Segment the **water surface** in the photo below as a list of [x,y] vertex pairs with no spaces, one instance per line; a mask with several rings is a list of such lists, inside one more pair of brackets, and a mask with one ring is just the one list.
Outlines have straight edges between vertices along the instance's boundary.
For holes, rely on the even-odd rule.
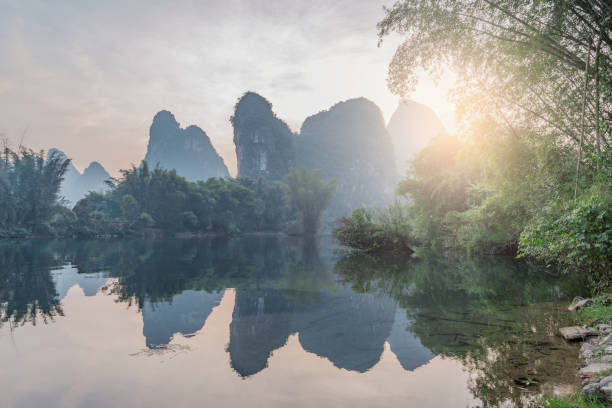
[[577,351],[556,336],[558,326],[567,320],[566,301],[579,292],[579,283],[569,277],[558,277],[546,269],[507,258],[453,259],[433,253],[420,253],[417,258],[372,257],[363,255],[339,255],[330,239],[310,240],[273,237],[247,237],[198,240],[0,241],[0,407],[222,406],[237,407],[332,406],[336,407],[377,406],[449,407],[526,405],[543,393],[569,393],[579,385],[575,373]]

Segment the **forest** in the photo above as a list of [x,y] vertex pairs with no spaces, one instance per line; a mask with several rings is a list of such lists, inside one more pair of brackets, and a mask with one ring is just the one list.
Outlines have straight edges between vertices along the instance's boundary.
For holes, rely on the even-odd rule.
[[58,236],[63,237],[86,236],[90,237],[146,235],[165,236],[177,233],[218,234],[233,234],[253,232],[283,232],[291,234],[313,234],[317,232],[320,219],[335,190],[334,181],[323,182],[318,172],[292,168],[282,183],[244,178],[233,179],[211,178],[205,181],[189,182],[174,171],[158,168],[151,169],[145,160],[137,167],[121,171],[121,178],[108,180],[109,192],[90,192],[71,209],[61,200],[59,188],[70,160],[56,154],[47,155],[22,148],[18,153],[5,147],[0,174],[0,237]]
[[342,219],[335,233],[342,243],[370,252],[384,250],[409,251],[414,245],[479,253],[501,253],[538,259],[562,270],[588,274],[595,290],[602,291],[612,287],[612,151],[612,75],[610,69],[612,54],[612,7],[605,1],[526,2],[477,0],[459,2],[410,0],[396,3],[378,25],[380,42],[395,32],[406,38],[398,48],[389,66],[388,84],[391,90],[402,97],[414,89],[420,69],[441,76],[441,67],[448,66],[459,76],[453,95],[461,125],[459,133],[440,135],[416,155],[396,192],[403,198],[387,211],[358,210],[351,216]]

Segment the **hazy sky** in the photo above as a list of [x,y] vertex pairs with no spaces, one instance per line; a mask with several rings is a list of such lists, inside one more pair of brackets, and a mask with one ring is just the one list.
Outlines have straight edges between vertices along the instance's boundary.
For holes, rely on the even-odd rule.
[[[393,38],[378,49],[375,24],[383,17],[382,5],[393,3],[388,0],[305,0],[119,1],[70,1],[0,0],[0,135],[10,138],[14,147],[23,138],[24,145],[37,149],[56,147],[66,152],[80,171],[92,160],[100,161],[112,174],[144,159],[150,124],[155,113],[162,109],[171,110],[183,127],[194,123],[205,130],[233,173],[236,168],[230,118],[235,101],[247,90],[258,92],[271,101],[277,114],[296,132],[305,118],[342,100],[363,96],[377,103],[388,121],[399,100],[386,89],[386,72],[399,38]],[[446,101],[447,81],[436,87],[425,77],[412,99],[429,105],[450,129],[454,128],[452,106]]]

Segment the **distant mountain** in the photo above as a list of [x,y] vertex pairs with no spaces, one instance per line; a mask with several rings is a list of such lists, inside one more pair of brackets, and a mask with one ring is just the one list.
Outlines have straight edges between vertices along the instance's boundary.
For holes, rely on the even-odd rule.
[[199,127],[192,125],[186,128],[182,129],[172,113],[166,110],[162,110],[155,115],[150,130],[150,136],[145,161],[152,167],[159,166],[166,169],[175,169],[178,174],[191,181],[204,180],[213,177],[225,178],[230,176],[226,165],[213,146],[207,134]]
[[[81,174],[71,162],[68,166],[64,175],[64,180],[62,184],[62,189],[60,194],[65,196],[64,189],[65,191],[65,186],[73,185],[76,181],[81,175]],[[65,153],[55,148],[50,148],[47,153],[47,157],[54,155],[58,156],[64,159],[68,158]]]
[[[60,196],[67,200],[70,207],[74,206],[77,202],[91,191],[100,192],[106,191],[108,187],[104,182],[112,177],[109,174],[99,162],[92,162],[85,170],[82,175],[71,162],[64,176],[60,191]],[[65,158],[68,157],[61,151],[52,147],[47,153],[47,156],[55,154]]]
[[337,183],[337,191],[328,214],[328,219],[350,214],[354,209],[361,207],[386,206],[392,202],[396,185],[396,178],[394,154],[391,139],[386,129],[382,113],[376,104],[364,98],[357,98],[338,103],[327,110],[311,116],[304,121],[300,133],[296,138],[296,154],[298,166],[313,169],[320,169],[325,179],[335,179]]
[[401,102],[388,123],[387,129],[392,138],[395,152],[397,169],[400,177],[404,176],[408,167],[407,161],[411,160],[415,155],[426,146],[433,137],[445,132],[445,129],[441,121],[435,113],[428,106],[412,101]]
[[81,196],[85,196],[90,191],[102,192],[107,190],[108,188],[105,181],[111,178],[110,174],[106,171],[100,163],[96,162],[91,162],[89,166],[84,171],[80,177],[76,180],[73,187],[77,194]]
[[272,180],[281,180],[295,164],[295,153],[293,143],[293,134],[285,122],[278,118],[272,110],[272,104],[267,100],[255,92],[247,92],[240,99],[236,105],[231,121],[234,129],[234,142],[236,149],[238,172],[238,177],[261,178]]

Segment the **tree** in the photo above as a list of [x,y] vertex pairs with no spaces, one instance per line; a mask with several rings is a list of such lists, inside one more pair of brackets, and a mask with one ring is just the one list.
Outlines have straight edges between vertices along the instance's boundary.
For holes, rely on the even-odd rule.
[[[397,94],[404,95],[413,89],[417,81],[418,70],[422,68],[434,74],[440,74],[440,67],[451,65],[459,77],[459,86],[455,95],[460,112],[469,119],[479,115],[492,115],[513,131],[521,127],[539,129],[544,133],[553,133],[577,146],[583,129],[586,130],[584,142],[587,147],[609,148],[611,143],[612,91],[610,65],[612,61],[612,40],[609,35],[612,25],[612,6],[604,0],[533,1],[489,0],[403,0],[386,10],[386,17],[378,24],[380,40],[394,31],[406,35],[406,40],[399,46],[389,67],[389,88]],[[581,120],[582,114],[581,103],[585,89],[588,93],[584,127]],[[588,60],[596,60],[587,70]]]
[[326,183],[322,182],[319,170],[310,171],[304,168],[294,168],[285,176],[285,180],[282,184],[284,190],[290,207],[301,220],[302,228],[302,232],[306,234],[315,234],[318,229],[321,216],[323,212],[328,205],[336,189],[335,179]]
[[18,228],[30,232],[35,232],[43,228],[43,223],[49,222],[57,202],[60,185],[67,167],[70,161],[56,154],[51,154],[46,157],[43,151],[38,153],[22,147],[17,153],[5,147],[0,167],[0,226],[7,229]]

